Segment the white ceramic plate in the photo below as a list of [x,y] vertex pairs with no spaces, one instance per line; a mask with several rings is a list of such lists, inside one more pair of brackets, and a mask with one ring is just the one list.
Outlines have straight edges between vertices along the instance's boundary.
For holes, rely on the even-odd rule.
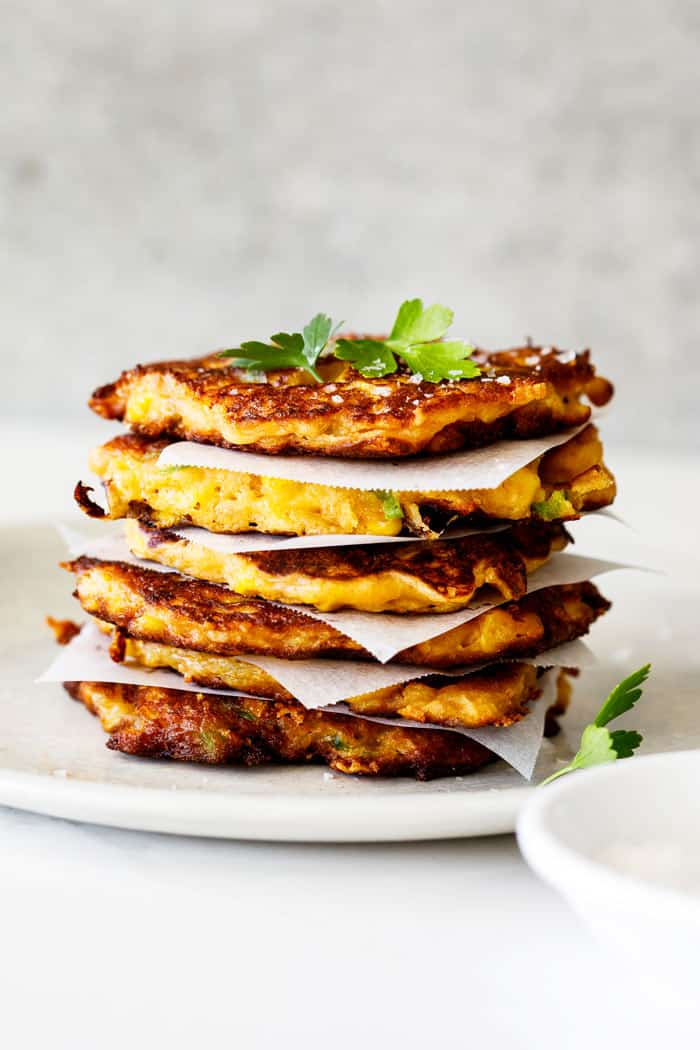
[[[100,724],[58,687],[31,683],[51,658],[53,643],[43,621],[45,614],[80,616],[77,604],[70,597],[72,578],[55,566],[64,553],[54,529],[43,524],[4,529],[1,558],[3,598],[0,620],[0,803],[51,815],[128,828],[203,836],[298,841],[387,841],[469,836],[513,831],[518,811],[533,788],[501,762],[474,776],[417,783],[407,779],[375,781],[327,773],[322,767],[242,770],[212,768],[130,758],[107,751]],[[674,589],[666,578],[618,573],[603,580],[602,590],[616,601],[615,609],[598,626],[593,637],[602,663],[578,682],[576,704],[556,742],[545,741],[534,781],[540,780],[571,754],[581,729],[614,681],[651,657],[656,661],[655,674],[634,724],[645,731],[646,752],[700,747],[700,725],[693,675],[699,660],[693,642],[695,591]]]

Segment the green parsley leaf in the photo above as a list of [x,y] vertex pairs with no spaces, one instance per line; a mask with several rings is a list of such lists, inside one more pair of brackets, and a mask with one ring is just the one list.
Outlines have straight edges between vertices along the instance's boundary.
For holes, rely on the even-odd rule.
[[334,352],[339,359],[351,361],[359,372],[365,377],[370,378],[382,377],[393,373],[398,369],[398,364],[394,355],[386,344],[376,340],[366,339],[350,341],[345,339],[339,339],[336,344]]
[[401,355],[414,373],[422,375],[423,379],[435,383],[439,382],[443,379],[453,380],[475,378],[480,375],[480,370],[474,362],[465,357],[465,344],[458,341],[421,343],[403,349]]
[[337,327],[327,315],[319,313],[305,326],[302,333],[278,333],[272,336],[270,344],[254,341],[243,342],[239,348],[222,351],[219,356],[231,358],[231,365],[238,368],[264,372],[287,368],[301,368],[311,375],[317,382],[323,382],[315,366],[317,361]]
[[397,357],[402,359],[414,373],[429,382],[437,383],[443,380],[454,380],[479,377],[481,371],[469,358],[474,348],[461,341],[441,341],[453,322],[453,313],[449,308],[436,304],[425,309],[420,299],[404,301],[400,308],[388,339],[384,340],[355,340],[339,339],[334,351],[338,358],[352,362],[359,373],[371,379],[394,373],[398,368]]
[[604,727],[611,721],[632,708],[642,694],[641,687],[649,675],[651,665],[647,664],[630,675],[614,687],[592,723],[585,727],[582,734],[580,748],[570,763],[544,780],[541,786],[575,770],[587,768],[632,756],[644,738],[635,730],[608,730]]
[[610,734],[612,746],[616,752],[618,758],[622,758],[631,757],[644,738],[637,731],[619,730],[613,730]]
[[321,382],[321,378],[316,372],[314,367],[318,358],[324,349],[331,335],[333,328],[333,322],[329,316],[319,313],[305,326],[302,333],[303,337],[303,354],[307,364],[307,370]]
[[328,738],[328,743],[337,750],[344,751],[351,749],[351,745],[344,740],[338,733]]
[[381,502],[384,513],[388,519],[403,518],[403,511],[401,505],[396,496],[392,491],[386,490],[374,490],[375,494]]
[[563,490],[554,490],[548,499],[538,502],[533,503],[531,508],[534,514],[545,521],[550,521],[557,520],[570,515],[574,509]]
[[642,686],[648,677],[651,668],[651,664],[646,664],[616,685],[598,713],[595,720],[595,726],[605,726],[611,721],[632,708],[642,695]]
[[580,747],[571,764],[573,769],[586,768],[613,761],[617,758],[617,754],[612,745],[611,733],[605,729],[594,724],[587,725],[582,734]]
[[452,324],[454,316],[453,311],[446,307],[437,305],[424,309],[421,299],[406,301],[401,305],[390,336],[390,341],[406,345],[429,342],[442,338]]
[[165,465],[158,468],[162,473],[168,474],[173,473],[186,468],[184,465],[179,464],[177,465]]

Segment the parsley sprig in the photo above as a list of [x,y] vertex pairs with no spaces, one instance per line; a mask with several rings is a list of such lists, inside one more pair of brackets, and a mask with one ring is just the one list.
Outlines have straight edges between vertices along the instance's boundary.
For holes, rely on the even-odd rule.
[[[461,340],[443,340],[453,321],[453,311],[438,304],[425,308],[420,299],[406,300],[400,307],[390,335],[387,339],[338,339],[334,349],[337,358],[351,362],[360,374],[368,378],[382,377],[397,372],[401,359],[416,376],[430,382],[476,378],[482,373],[470,358],[474,348]],[[323,381],[316,367],[317,361],[339,329],[326,314],[318,313],[299,333],[280,332],[270,337],[270,342],[246,341],[238,348],[223,350],[219,356],[230,358],[232,366],[253,371],[265,372],[288,368],[302,368],[319,383]]]
[[651,665],[647,664],[634,672],[615,686],[598,713],[594,721],[584,728],[579,749],[570,763],[544,780],[541,786],[575,770],[603,764],[623,758],[631,757],[642,741],[642,736],[635,730],[609,730],[605,728],[607,724],[632,708],[642,695],[642,687],[650,673]]
[[320,312],[304,327],[302,333],[289,333],[281,332],[271,336],[270,344],[257,341],[246,341],[238,348],[225,350],[220,353],[221,357],[231,358],[231,365],[235,367],[264,372],[288,368],[299,368],[305,370],[319,383],[323,381],[315,366],[320,356],[332,336],[344,322],[334,326],[331,318]]
[[453,321],[453,310],[437,304],[425,309],[420,299],[406,300],[400,307],[390,335],[386,340],[366,339],[352,340],[339,338],[334,352],[339,359],[350,361],[362,375],[369,378],[386,376],[398,371],[398,357],[405,362],[413,373],[432,383],[478,377],[481,371],[469,358],[475,348],[461,341],[442,341]]

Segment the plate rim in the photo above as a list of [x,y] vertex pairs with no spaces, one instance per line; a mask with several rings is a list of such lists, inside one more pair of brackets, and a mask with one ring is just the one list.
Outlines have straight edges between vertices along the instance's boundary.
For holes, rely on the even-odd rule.
[[199,837],[282,842],[375,843],[380,842],[421,841],[511,833],[515,829],[518,813],[534,789],[531,785],[481,791],[460,791],[424,794],[412,793],[381,797],[364,795],[322,796],[276,793],[205,792],[189,788],[172,789],[129,784],[103,783],[76,778],[59,779],[55,775],[0,768],[0,804],[53,817],[130,830]]

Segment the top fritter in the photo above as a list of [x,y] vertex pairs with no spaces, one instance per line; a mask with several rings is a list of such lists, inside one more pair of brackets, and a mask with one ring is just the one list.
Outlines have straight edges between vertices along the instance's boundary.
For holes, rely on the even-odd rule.
[[[412,330],[424,335],[430,313],[443,307],[423,308],[416,299],[402,306],[390,337],[331,337],[331,319],[319,315],[300,334],[272,336],[272,344],[243,343],[241,349],[190,360],[161,362],[133,368],[93,394],[89,406],[104,418],[125,420],[134,430],[152,436],[167,436],[266,453],[300,453],[359,458],[397,458],[422,453],[441,453],[489,444],[503,438],[516,439],[546,435],[586,422],[591,412],[583,397],[598,406],[612,398],[612,384],[595,374],[588,350],[578,354],[531,346],[496,352],[473,349],[465,344],[441,339],[411,343],[411,330],[400,320],[407,307],[420,314]],[[441,328],[427,325],[428,334]]]

